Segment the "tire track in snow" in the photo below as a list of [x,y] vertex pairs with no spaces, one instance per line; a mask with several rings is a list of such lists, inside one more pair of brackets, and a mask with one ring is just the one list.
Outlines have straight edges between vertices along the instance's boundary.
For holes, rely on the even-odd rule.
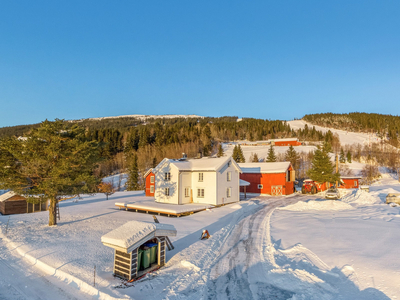
[[291,198],[274,198],[260,202],[261,208],[255,213],[241,220],[233,230],[226,242],[221,249],[221,254],[216,260],[214,264],[211,268],[208,280],[206,294],[206,299],[264,299],[268,297],[275,297],[275,299],[286,299],[290,297],[292,293],[283,290],[270,285],[262,278],[263,273],[262,260],[262,236],[264,222],[267,217],[276,207],[284,205],[293,204],[301,199],[297,197]]

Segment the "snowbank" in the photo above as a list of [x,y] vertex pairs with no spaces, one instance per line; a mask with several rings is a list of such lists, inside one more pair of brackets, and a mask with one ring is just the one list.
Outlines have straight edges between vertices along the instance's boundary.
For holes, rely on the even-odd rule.
[[381,203],[381,200],[377,197],[375,197],[371,194],[365,191],[359,190],[358,190],[354,192],[348,195],[347,195],[341,199],[342,202],[349,203],[357,205],[370,205],[377,204]]
[[300,211],[313,210],[323,210],[327,211],[338,210],[345,210],[354,209],[352,206],[346,203],[339,201],[332,200],[318,201],[311,200],[307,202],[298,202],[292,205],[287,206],[282,208],[278,208],[278,209],[283,210]]

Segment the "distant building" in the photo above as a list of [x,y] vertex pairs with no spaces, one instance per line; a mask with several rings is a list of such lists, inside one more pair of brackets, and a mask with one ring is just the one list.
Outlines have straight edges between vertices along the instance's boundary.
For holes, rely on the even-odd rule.
[[303,143],[299,142],[297,138],[285,138],[283,139],[271,139],[270,141],[272,145],[277,146],[291,146],[289,145],[296,146],[301,146],[302,144]]
[[145,195],[148,196],[154,197],[155,185],[155,176],[153,172],[153,169],[151,168],[146,172],[144,176],[145,180]]
[[259,163],[240,163],[238,164],[242,171],[240,178],[250,183],[246,188],[247,193],[255,194],[284,195],[288,195],[294,193],[295,172],[290,162],[263,162]]
[[0,195],[0,213],[4,215],[16,214],[20,214],[33,212],[46,211],[48,203],[49,202],[45,201],[39,204],[28,203],[25,197],[17,194],[12,191],[10,191]]
[[341,179],[339,184],[339,188],[351,189],[352,188],[359,188],[359,181],[361,178],[362,177],[354,176],[341,176]]

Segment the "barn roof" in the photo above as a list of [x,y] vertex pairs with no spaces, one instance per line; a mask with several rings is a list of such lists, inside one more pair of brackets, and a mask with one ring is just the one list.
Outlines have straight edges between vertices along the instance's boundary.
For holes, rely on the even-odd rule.
[[296,141],[298,141],[298,139],[296,138],[284,138],[280,139],[272,139],[268,141],[281,142]]
[[1,195],[0,196],[0,202],[6,201],[7,200],[16,195],[18,195],[12,191],[10,191],[5,193]]
[[149,168],[151,169],[148,169],[144,175],[144,179],[145,178],[153,171],[153,168]]
[[257,163],[240,163],[238,164],[242,170],[243,173],[282,173],[286,172],[289,168],[290,164],[290,162],[261,162]]
[[150,223],[138,221],[130,221],[106,234],[101,237],[101,242],[106,246],[129,253],[147,241],[155,237],[164,236],[176,236],[177,232],[174,226],[169,224],[155,223]]

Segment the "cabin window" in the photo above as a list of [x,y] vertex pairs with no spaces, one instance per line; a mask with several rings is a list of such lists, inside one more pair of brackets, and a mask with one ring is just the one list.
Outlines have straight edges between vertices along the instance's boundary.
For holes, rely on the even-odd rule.
[[165,181],[170,181],[170,176],[171,178],[170,172],[166,172],[165,175],[165,179],[164,177]]
[[227,167],[230,167],[231,166],[231,162],[229,161],[227,165]]
[[232,172],[227,172],[227,181],[231,181],[232,176]]
[[232,194],[232,188],[230,187],[228,188],[227,189],[227,198],[230,198]]
[[197,197],[200,198],[204,198],[204,189],[197,189]]
[[199,173],[199,177],[198,181],[201,182],[203,182],[203,173]]
[[186,187],[185,190],[185,197],[189,197],[190,195],[190,188]]
[[154,176],[151,176],[150,179],[150,183],[154,183]]
[[357,181],[354,181],[354,186],[357,187],[358,185],[357,186]]
[[152,186],[154,185],[150,186],[150,193],[154,193],[154,186]]
[[170,188],[165,188],[165,196],[170,196]]
[[258,184],[258,189],[263,189],[263,184]]

